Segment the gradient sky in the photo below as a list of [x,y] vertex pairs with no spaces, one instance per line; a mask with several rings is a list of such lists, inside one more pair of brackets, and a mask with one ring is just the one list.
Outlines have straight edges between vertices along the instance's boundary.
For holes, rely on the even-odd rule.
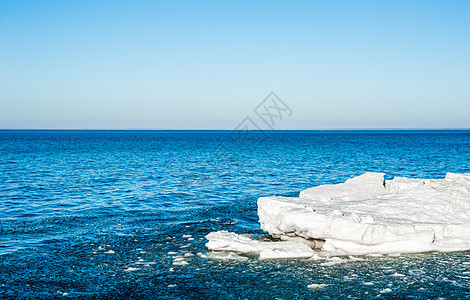
[[375,128],[470,128],[470,1],[346,1],[46,1],[0,0],[0,128],[104,128],[219,129],[234,129],[271,91],[275,91],[293,111],[293,116],[278,123],[276,129]]

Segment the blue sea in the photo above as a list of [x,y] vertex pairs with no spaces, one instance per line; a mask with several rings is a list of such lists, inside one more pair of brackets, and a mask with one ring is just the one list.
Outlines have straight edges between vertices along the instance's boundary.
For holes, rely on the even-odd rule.
[[[227,230],[265,240],[270,239],[259,227],[256,202],[259,196],[275,195],[296,196],[300,190],[319,185],[338,183],[368,171],[385,172],[388,179],[398,176],[426,178],[443,178],[447,172],[470,173],[470,131],[268,131],[260,132],[218,131],[13,131],[0,131],[0,298],[23,299],[81,298],[98,299],[134,298],[153,299],[305,299],[316,298],[333,299],[352,298],[457,299],[470,298],[470,252],[434,253],[376,257],[366,256],[360,261],[329,265],[303,259],[261,260],[251,256],[246,260],[222,260],[206,257],[205,236],[212,231]],[[174,255],[186,256],[187,265],[173,265]],[[322,289],[314,290],[306,288],[310,284],[325,284]]]

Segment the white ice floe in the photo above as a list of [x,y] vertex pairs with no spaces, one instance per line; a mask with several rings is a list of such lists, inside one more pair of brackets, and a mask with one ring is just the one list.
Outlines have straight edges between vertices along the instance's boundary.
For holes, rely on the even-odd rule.
[[312,256],[316,253],[309,246],[293,242],[264,242],[252,239],[246,236],[226,231],[211,232],[205,237],[210,241],[205,245],[211,250],[224,251],[228,251],[240,253],[247,253],[258,254],[260,259],[291,258],[307,258]]
[[339,184],[319,186],[302,191],[298,197],[262,197],[258,199],[258,212],[261,228],[273,236],[282,240],[300,242],[332,255],[351,254],[357,255],[379,253],[408,253],[432,251],[454,251],[470,249],[470,174],[458,174],[448,173],[444,179],[414,179],[398,177],[392,180],[384,181],[384,173],[367,173]]
[[451,251],[470,250],[470,174],[460,174],[448,173],[444,179],[415,179],[399,177],[385,181],[383,173],[366,173],[339,184],[319,186],[302,191],[298,197],[262,197],[258,199],[258,212],[261,228],[284,242],[261,242],[245,236],[225,231],[213,232],[205,237],[210,241],[205,245],[212,250],[259,254],[260,259],[304,257],[313,257],[317,252],[326,256],[337,255],[373,255],[411,253],[433,251]]
[[326,284],[311,284],[307,286],[307,288],[315,290],[324,288],[325,286],[326,288]]

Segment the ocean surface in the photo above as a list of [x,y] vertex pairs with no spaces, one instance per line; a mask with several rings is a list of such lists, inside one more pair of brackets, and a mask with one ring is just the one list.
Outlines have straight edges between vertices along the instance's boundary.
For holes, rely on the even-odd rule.
[[[256,202],[258,197],[273,195],[295,196],[302,190],[316,185],[338,183],[368,171],[386,172],[388,179],[398,176],[426,178],[443,178],[447,172],[470,173],[470,131],[280,131],[258,132],[204,131],[10,131],[0,131],[0,298],[29,298],[40,299],[63,298],[227,299],[390,298],[421,299],[470,299],[470,252],[433,253],[393,256],[365,256],[356,261],[335,264],[298,259],[260,261],[254,256],[244,260],[219,259],[211,256],[205,246],[205,235],[213,231],[227,230],[265,240],[270,239],[259,227]],[[173,264],[177,256],[183,256],[188,265]],[[311,284],[323,284],[323,288],[315,290],[306,288]]]

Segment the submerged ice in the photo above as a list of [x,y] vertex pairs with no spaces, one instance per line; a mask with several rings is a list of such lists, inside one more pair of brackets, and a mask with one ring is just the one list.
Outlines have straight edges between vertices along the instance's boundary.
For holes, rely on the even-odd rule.
[[[258,212],[261,228],[272,236],[286,242],[261,242],[226,232],[211,233],[206,237],[209,239],[208,248],[212,250],[225,250],[243,253],[255,252],[264,258],[277,258],[270,254],[271,248],[283,253],[283,257],[307,257],[307,248],[328,255],[358,255],[380,253],[386,254],[437,251],[457,251],[470,249],[470,174],[460,174],[448,173],[444,179],[415,179],[399,177],[385,181],[383,173],[366,173],[339,184],[318,186],[300,192],[299,197],[262,197],[258,199]],[[302,254],[296,256],[292,250],[297,247]]]

